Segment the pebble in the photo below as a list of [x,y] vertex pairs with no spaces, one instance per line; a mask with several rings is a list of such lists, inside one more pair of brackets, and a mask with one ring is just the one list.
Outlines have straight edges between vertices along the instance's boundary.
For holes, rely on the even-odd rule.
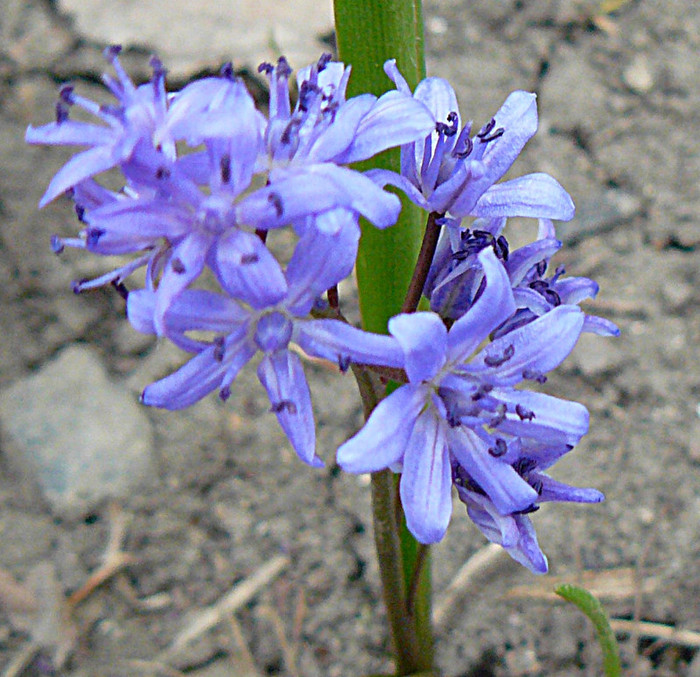
[[112,382],[97,354],[86,346],[72,346],[39,370],[0,392],[0,426],[3,436],[3,450],[7,455],[12,467],[28,481],[38,486],[42,495],[56,515],[70,519],[83,515],[95,508],[105,499],[126,497],[153,474],[152,456],[153,434],[149,420],[131,392],[123,386]]
[[654,86],[654,77],[647,60],[645,56],[641,54],[637,54],[626,68],[622,71],[622,78],[624,82],[631,90],[637,94],[645,94],[651,91]]

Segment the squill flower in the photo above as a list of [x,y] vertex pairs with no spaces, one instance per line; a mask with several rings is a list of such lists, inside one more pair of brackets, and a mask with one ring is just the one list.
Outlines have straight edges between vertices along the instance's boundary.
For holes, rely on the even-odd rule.
[[514,387],[527,379],[537,379],[556,366],[569,354],[580,334],[584,319],[578,306],[562,305],[531,323],[487,344],[476,355],[471,356],[494,329],[516,311],[511,286],[504,268],[490,248],[479,253],[478,260],[484,270],[485,282],[482,293],[469,310],[447,330],[435,313],[404,314],[390,319],[389,329],[403,349],[408,382],[379,403],[362,430],[338,449],[338,464],[347,471],[360,473],[401,467],[400,494],[409,529],[422,544],[439,541],[445,533],[451,514],[452,467],[455,463],[465,468],[501,515],[511,515],[531,508],[539,494],[504,457],[509,445],[502,436],[533,441],[539,444],[575,445],[588,428],[588,413],[582,405]]
[[[165,333],[179,348],[198,353],[176,372],[146,387],[142,396],[143,404],[175,410],[190,406],[215,389],[225,401],[239,370],[259,352],[263,354],[257,374],[270,398],[272,410],[300,458],[314,467],[322,464],[315,451],[315,430],[309,390],[298,355],[289,348],[295,343],[305,354],[333,361],[344,371],[353,362],[402,368],[404,355],[394,338],[364,332],[338,320],[308,318],[317,296],[347,275],[354,261],[354,244],[344,241],[354,232],[346,229],[333,236],[312,233],[297,247],[285,274],[258,238],[232,230],[224,238],[216,265],[221,283],[227,295],[201,290],[186,290],[174,300],[164,317]],[[142,290],[128,294],[127,310],[130,323],[141,332],[152,333],[156,331],[154,319],[157,303],[153,290]],[[216,338],[210,342],[201,342],[187,335],[195,331],[215,332]],[[228,240],[241,240],[240,244],[229,246]]]
[[[100,105],[75,93],[72,86],[66,85],[61,88],[59,101],[56,107],[56,122],[38,127],[29,126],[24,139],[31,144],[88,146],[89,148],[77,154],[54,176],[40,202],[40,207],[45,205],[67,190],[95,175],[133,159],[136,154],[142,156],[142,161],[150,162],[156,152],[153,145],[153,139],[164,122],[167,106],[165,87],[165,71],[157,58],[152,59],[153,76],[151,82],[136,87],[122,67],[118,57],[121,47],[114,46],[105,50],[105,58],[111,62],[118,78],[104,74],[103,81],[117,100],[117,105]],[[80,122],[69,118],[69,108],[76,105],[98,118],[103,124]],[[175,152],[175,146],[167,137],[160,140],[159,153],[173,159]]]
[[[462,127],[456,96],[450,84],[445,79],[432,77],[420,82],[412,96],[429,109],[437,122],[435,129],[428,135],[413,143],[402,146],[401,175],[385,170],[373,170],[367,174],[381,185],[391,184],[399,188],[416,204],[430,212],[447,215],[456,226],[464,216],[487,217],[528,216],[567,220],[573,218],[574,206],[568,194],[554,178],[544,173],[529,174],[497,185],[537,129],[536,97],[532,93],[517,91],[510,94],[495,116],[475,134],[471,136],[471,122]],[[394,60],[385,63],[385,70],[400,92],[410,96],[410,88],[396,67]]]

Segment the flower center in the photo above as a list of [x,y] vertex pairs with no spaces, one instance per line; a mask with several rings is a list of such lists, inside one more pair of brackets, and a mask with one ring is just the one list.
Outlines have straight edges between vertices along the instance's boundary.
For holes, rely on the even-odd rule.
[[254,340],[260,350],[267,353],[286,348],[291,339],[293,327],[292,321],[279,311],[272,311],[261,316],[258,320],[255,331]]

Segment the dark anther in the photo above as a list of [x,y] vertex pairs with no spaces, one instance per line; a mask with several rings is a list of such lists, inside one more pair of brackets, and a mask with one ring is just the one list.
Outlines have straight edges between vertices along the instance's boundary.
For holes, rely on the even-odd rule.
[[55,113],[56,123],[60,124],[64,122],[68,119],[69,115],[69,110],[65,103],[61,101],[56,103],[55,109]]
[[163,66],[162,62],[157,56],[153,55],[149,61],[149,65],[153,72],[153,78],[156,79],[163,77],[167,74],[167,70]]
[[513,344],[509,344],[500,356],[496,355],[488,355],[484,358],[484,362],[486,366],[493,367],[497,367],[503,364],[513,357],[515,350]]
[[537,462],[531,458],[525,457],[521,457],[512,465],[513,469],[520,475],[523,476],[533,470],[537,466]]
[[512,512],[511,515],[525,515],[533,513],[539,510],[540,506],[534,504],[534,503],[529,506],[521,510]]
[[277,78],[287,78],[291,75],[292,71],[287,60],[284,56],[280,56],[277,63]]
[[219,397],[222,401],[226,401],[230,398],[231,392],[231,390],[229,386],[223,386],[219,391]]
[[536,274],[540,277],[544,276],[545,273],[547,268],[547,261],[543,259],[543,260],[537,263],[535,267]]
[[544,383],[548,380],[546,376],[540,372],[531,369],[527,369],[522,372],[523,379],[528,380],[532,380],[540,384]]
[[494,387],[490,384],[481,384],[477,389],[474,394],[471,395],[471,401],[477,401],[481,399],[487,395]]
[[125,301],[128,299],[129,292],[127,288],[122,281],[114,280],[110,283],[114,288]]
[[332,55],[329,53],[323,53],[319,59],[317,63],[317,68],[319,73],[323,71],[332,59]]
[[293,401],[289,400],[282,400],[272,404],[270,411],[277,414],[281,413],[286,410],[290,414],[294,415],[297,413],[297,409],[296,405]]
[[275,210],[277,217],[281,217],[284,212],[283,203],[282,199],[278,193],[271,192],[268,196],[268,202],[272,205]]
[[[235,80],[233,66],[231,62],[226,62],[221,66],[220,71],[220,77],[230,80]],[[269,64],[265,64],[268,66],[273,67]],[[260,72],[260,67],[258,68],[259,72]]]
[[443,134],[447,137],[451,137],[457,134],[458,128],[458,115],[454,110],[447,114],[447,123],[436,122],[436,132]]
[[71,287],[74,294],[80,294],[82,291],[82,286],[90,280],[87,278],[82,278],[82,279],[71,282]]
[[224,357],[225,352],[225,348],[224,337],[219,336],[214,338],[213,343],[214,348],[213,353],[214,359],[218,362],[222,362]]
[[504,439],[500,438],[495,438],[495,447],[489,447],[488,451],[490,455],[496,458],[501,457],[507,453],[507,444]]
[[80,222],[85,222],[84,216],[85,214],[85,209],[82,205],[76,204],[75,203],[74,209],[77,217]]
[[464,140],[464,148],[461,150],[453,150],[453,155],[460,159],[464,159],[468,157],[471,153],[473,149],[473,142],[471,138],[467,136]]
[[508,261],[509,253],[509,245],[505,237],[502,235],[493,241],[493,248],[495,253],[497,257],[505,262]]
[[296,133],[298,129],[301,125],[301,121],[297,118],[292,118],[287,125],[280,136],[280,142],[285,145],[288,145],[292,139],[292,135]]
[[494,128],[496,123],[493,117],[480,131],[476,136],[481,139],[483,139],[489,135]]
[[479,135],[480,141],[482,143],[488,143],[497,139],[501,137],[505,132],[504,128],[497,128],[492,134],[487,136],[483,136]]
[[231,179],[231,158],[227,153],[220,158],[220,170],[222,183],[226,184],[230,183]]
[[110,61],[119,55],[122,50],[122,46],[115,44],[105,48],[103,52],[103,56],[106,60]]
[[349,368],[351,363],[351,359],[349,356],[345,356],[339,355],[338,358],[338,364],[339,368],[342,373],[346,373]]
[[506,418],[507,409],[505,404],[500,404],[497,408],[496,415],[488,424],[490,427],[495,428],[499,426]]
[[274,67],[271,63],[267,62],[263,62],[259,64],[257,69],[258,73],[264,73],[269,76],[273,71]]
[[88,247],[95,246],[99,240],[107,232],[103,229],[94,227],[87,229],[86,235],[86,244]]
[[306,112],[308,109],[309,105],[315,96],[320,93],[321,90],[315,85],[306,80],[301,83],[299,90],[298,101],[299,110]]
[[180,258],[174,257],[171,262],[171,265],[174,272],[178,274],[183,274],[186,272],[186,268],[184,264]]
[[62,239],[58,236],[53,234],[50,241],[52,250],[55,254],[59,254],[63,252],[65,247]]
[[59,98],[64,104],[69,105],[73,105],[74,101],[73,92],[75,88],[71,85],[63,85],[59,91]]
[[260,260],[256,253],[246,253],[241,256],[240,264],[244,265],[248,265],[256,263]]
[[542,480],[540,479],[534,479],[536,480],[530,482],[531,487],[540,495],[542,494],[544,486]]
[[155,175],[158,180],[161,180],[170,178],[171,174],[170,170],[166,167],[160,166],[156,171]]
[[528,421],[532,421],[535,417],[535,413],[527,408],[520,404],[516,404],[515,411],[519,418],[523,421],[527,420]]

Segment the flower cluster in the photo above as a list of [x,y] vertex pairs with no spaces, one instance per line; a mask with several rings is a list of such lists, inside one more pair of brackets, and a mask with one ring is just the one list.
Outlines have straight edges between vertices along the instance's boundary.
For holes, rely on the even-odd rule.
[[[338,449],[337,463],[349,472],[369,472],[390,468],[401,473],[400,494],[409,529],[423,544],[441,540],[450,518],[453,486],[479,529],[534,572],[547,569],[528,516],[544,501],[600,501],[600,492],[561,485],[543,472],[587,433],[588,415],[583,405],[515,387],[526,381],[539,382],[569,354],[583,330],[614,336],[618,329],[604,319],[585,315],[577,303],[597,292],[595,283],[584,278],[564,279],[562,269],[547,277],[548,261],[560,246],[550,219],[571,219],[574,209],[568,193],[548,174],[534,174],[498,184],[538,125],[535,96],[525,92],[512,93],[491,121],[474,134],[461,122],[454,92],[445,80],[428,77],[412,93],[392,60],[384,68],[397,87],[379,98],[369,94],[345,98],[350,69],[326,56],[297,74],[294,106],[289,91],[290,68],[284,58],[259,68],[270,84],[269,111],[264,115],[228,64],[218,76],[198,79],[174,94],[166,91],[163,65],[152,59],[152,80],[137,87],[123,70],[116,47],[105,51],[116,76],[103,76],[116,103],[100,106],[63,86],[53,123],[26,130],[28,143],[85,146],[52,179],[40,205],[68,192],[83,226],[78,238],[52,238],[55,252],[74,246],[101,255],[130,255],[126,263],[99,278],[74,282],[75,292],[110,283],[126,296],[128,320],[136,330],[165,337],[193,356],[181,369],[144,388],[143,403],[172,410],[187,407],[214,390],[225,401],[241,369],[259,353],[258,374],[278,421],[302,461],[320,467],[310,394],[299,353],[332,361],[344,372],[353,363],[362,369],[403,375],[403,384],[377,406],[362,430]],[[358,248],[360,215],[379,229],[392,226],[400,213],[399,197],[384,190],[387,183],[405,192],[443,232],[434,255],[418,276],[432,311],[399,314],[389,322],[389,335],[370,334],[347,324],[337,312],[337,284],[352,273]],[[539,239],[511,253],[502,230],[511,215],[540,218]],[[377,169],[362,174],[346,166],[400,145],[402,174]],[[296,233],[296,246],[285,266],[265,246],[268,231],[289,227]],[[107,190],[94,177],[117,168],[124,178],[120,191]],[[143,288],[128,290],[124,282],[141,267],[146,271]],[[96,116],[97,124],[70,119],[73,106]],[[219,290],[200,282],[205,269]]]

